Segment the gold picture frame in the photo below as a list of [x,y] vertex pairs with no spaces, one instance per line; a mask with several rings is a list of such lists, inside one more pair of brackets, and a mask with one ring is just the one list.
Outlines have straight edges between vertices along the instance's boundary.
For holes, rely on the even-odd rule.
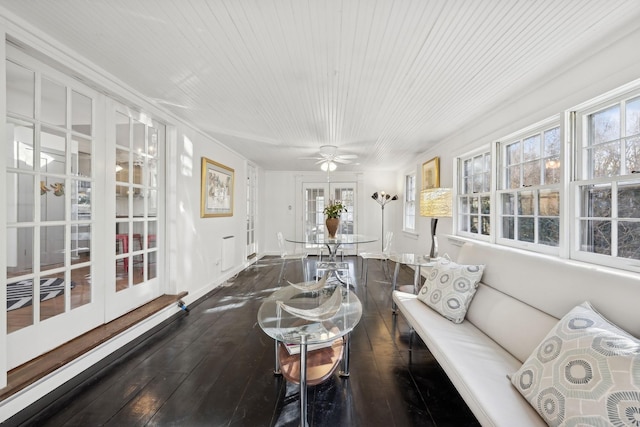
[[233,216],[234,194],[234,169],[228,167],[203,156],[201,164],[201,218],[216,217]]
[[422,190],[436,188],[440,188],[440,176],[439,157],[435,157],[422,164]]

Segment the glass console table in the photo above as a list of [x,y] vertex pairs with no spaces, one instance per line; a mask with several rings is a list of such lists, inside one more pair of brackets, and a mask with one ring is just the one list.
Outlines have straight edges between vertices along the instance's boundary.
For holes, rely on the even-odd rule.
[[299,346],[299,372],[301,425],[307,426],[307,375],[308,347],[326,343],[329,348],[336,348],[334,342],[341,338],[343,342],[342,369],[339,375],[347,377],[349,373],[349,334],[359,322],[362,314],[362,305],[356,294],[340,285],[328,286],[318,290],[307,290],[289,285],[278,290],[262,302],[258,312],[258,322],[263,331],[275,341],[275,374],[280,374],[280,357],[283,345]]
[[[397,253],[390,255],[389,260],[396,263],[393,278],[393,290],[397,290],[397,280],[401,263],[402,264],[416,267],[415,268],[414,273],[414,280],[412,293],[416,294],[420,291],[421,277],[421,267],[431,267],[435,265],[436,259],[432,259],[427,256],[426,257],[420,254],[408,253]],[[392,309],[394,314],[396,313],[397,309],[395,302],[392,302]]]

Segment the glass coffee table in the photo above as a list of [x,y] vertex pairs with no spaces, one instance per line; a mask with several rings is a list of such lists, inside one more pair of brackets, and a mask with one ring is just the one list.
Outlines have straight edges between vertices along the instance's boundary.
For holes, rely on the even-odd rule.
[[[275,374],[281,374],[284,369],[290,374],[287,379],[295,381],[299,376],[301,425],[307,426],[307,396],[308,362],[312,364],[313,379],[325,379],[328,375],[325,370],[330,369],[331,374],[336,364],[342,359],[341,377],[349,377],[349,335],[358,323],[362,315],[362,305],[355,293],[338,284],[334,286],[329,286],[316,290],[301,289],[291,285],[281,288],[265,299],[258,311],[258,322],[263,331],[275,341]],[[315,371],[314,356],[315,352],[324,352],[324,356],[316,359],[332,358],[335,364]],[[286,357],[286,366],[280,361]],[[315,347],[322,348],[311,351]]]

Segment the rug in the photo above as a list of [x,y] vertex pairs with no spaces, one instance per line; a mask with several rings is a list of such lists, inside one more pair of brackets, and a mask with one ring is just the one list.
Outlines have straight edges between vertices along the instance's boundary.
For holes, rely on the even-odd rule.
[[[32,304],[33,286],[33,281],[31,279],[21,281],[7,284],[7,311],[13,310],[28,306]],[[58,278],[40,279],[40,301],[45,301],[64,294],[65,286],[64,279]],[[72,290],[75,286],[73,280],[70,285]]]

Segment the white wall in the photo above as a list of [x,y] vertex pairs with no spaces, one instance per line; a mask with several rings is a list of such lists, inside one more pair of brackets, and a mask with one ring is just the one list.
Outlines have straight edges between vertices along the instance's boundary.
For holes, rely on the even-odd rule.
[[[245,261],[246,223],[246,174],[245,159],[222,145],[184,125],[178,126],[175,162],[177,162],[175,182],[176,186],[175,202],[167,207],[174,212],[168,216],[173,217],[174,224],[167,223],[169,229],[175,226],[175,236],[170,247],[172,253],[173,278],[177,292],[188,291],[187,303],[194,300],[225,280],[240,269]],[[200,218],[201,160],[204,157],[234,169],[234,184],[233,215],[225,217]],[[222,272],[222,239],[227,236],[235,236],[235,241],[232,268]]]
[[[578,105],[618,88],[640,78],[640,28],[615,41],[603,41],[600,46],[594,46],[592,55],[557,73],[511,102],[470,124],[456,134],[444,140],[420,156],[420,164],[436,156],[440,156],[441,178],[441,187],[449,187],[453,185],[454,164],[456,157],[463,155],[480,146],[489,147],[491,142],[552,116],[573,108]],[[420,236],[417,241],[402,236],[397,242],[403,250],[420,252],[430,247],[430,218],[417,217],[416,226]],[[450,243],[444,235],[453,233],[452,219],[439,219],[437,233],[439,240],[440,253],[448,253],[453,257],[457,256],[458,248]],[[408,169],[417,165],[407,165]]]
[[[274,255],[279,253],[276,234],[279,230],[286,236],[294,236],[296,232],[296,224],[301,224],[302,220],[301,190],[296,188],[296,182],[326,182],[326,173],[322,172],[265,171],[263,176],[264,180],[264,190],[261,195],[259,216],[264,223],[259,234],[262,247],[260,253]],[[390,230],[396,231],[394,227],[398,220],[402,221],[402,186],[398,184],[395,172],[377,172],[353,173],[336,171],[331,174],[331,182],[359,182],[357,197],[358,216],[357,221],[359,234],[371,235],[380,238],[381,232],[381,206],[370,198],[375,191],[384,191],[391,194],[397,194],[400,200],[389,203],[385,208],[385,231]],[[380,241],[362,246],[359,250],[380,250]]]

